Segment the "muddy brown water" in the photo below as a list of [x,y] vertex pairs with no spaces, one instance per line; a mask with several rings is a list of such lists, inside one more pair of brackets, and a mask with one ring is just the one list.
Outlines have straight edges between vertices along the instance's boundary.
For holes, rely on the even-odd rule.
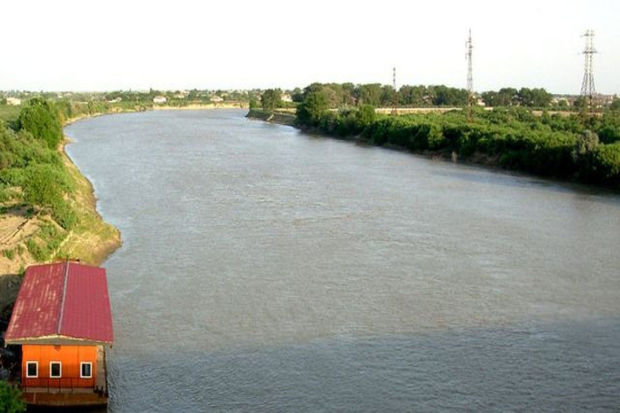
[[308,135],[289,127],[247,120],[239,110],[151,112],[115,115],[80,121],[64,129],[74,141],[67,152],[94,185],[103,217],[121,229],[124,245],[106,261],[117,341],[109,353],[110,411],[256,411],[615,410],[620,404],[620,195],[606,191],[480,168],[431,160],[409,154]]

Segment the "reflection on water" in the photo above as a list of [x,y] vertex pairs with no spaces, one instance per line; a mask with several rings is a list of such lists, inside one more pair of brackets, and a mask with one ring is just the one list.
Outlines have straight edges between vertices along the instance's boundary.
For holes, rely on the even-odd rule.
[[246,120],[241,111],[192,111],[184,112],[154,112],[103,117],[75,123],[65,130],[78,143],[68,146],[69,154],[94,183],[104,217],[121,229],[125,245],[106,262],[117,338],[110,360],[111,411],[178,410],[386,410],[462,408],[610,408],[619,405],[620,274],[620,198],[617,194],[435,161],[401,153],[308,136],[290,128]]

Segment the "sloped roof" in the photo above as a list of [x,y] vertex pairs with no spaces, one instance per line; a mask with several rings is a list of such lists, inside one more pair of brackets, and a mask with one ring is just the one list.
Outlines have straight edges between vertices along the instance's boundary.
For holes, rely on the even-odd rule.
[[76,341],[103,344],[112,344],[113,337],[112,321],[105,269],[72,262],[57,262],[59,263],[30,266],[27,270],[14,306],[10,322],[5,335],[5,343],[12,344],[31,343],[35,342]]

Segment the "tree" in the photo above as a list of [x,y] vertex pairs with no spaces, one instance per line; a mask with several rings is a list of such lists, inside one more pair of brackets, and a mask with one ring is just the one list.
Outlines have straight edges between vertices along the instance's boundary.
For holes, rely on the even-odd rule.
[[427,95],[426,86],[413,86],[403,85],[399,90],[400,103],[405,105],[414,106],[421,106],[425,104],[424,96]]
[[370,105],[362,105],[359,109],[356,114],[357,121],[361,128],[364,128],[371,124],[376,118],[375,108]]
[[303,101],[303,95],[304,97],[302,90],[298,87],[296,87],[292,92],[291,97],[293,102],[299,103]]
[[380,98],[381,106],[386,107],[393,106],[398,103],[398,93],[393,87],[388,85],[384,85],[381,89],[381,96]]
[[309,125],[316,125],[322,116],[329,108],[329,98],[327,92],[322,88],[309,88],[305,93],[304,101],[298,106],[297,113],[297,121],[302,124]]
[[597,134],[589,130],[584,130],[577,138],[575,152],[577,156],[581,156],[591,152],[597,147],[599,143],[599,139]]
[[382,89],[381,84],[378,83],[359,85],[359,95],[358,104],[367,104],[375,106],[379,106],[381,103]]
[[497,103],[493,106],[511,106],[519,104],[518,92],[515,88],[501,88],[497,93]]
[[526,88],[522,88],[518,91],[517,98],[518,96],[518,101],[522,106],[535,107],[545,107],[549,105],[552,99],[552,95],[548,93],[545,89],[541,88],[536,88],[532,89]]
[[59,184],[60,178],[57,171],[52,165],[46,164],[37,164],[29,166],[26,170],[26,175],[23,187],[25,201],[33,205],[37,205],[44,208],[51,208],[62,201],[62,188]]
[[271,112],[282,104],[281,97],[281,93],[280,89],[268,89],[261,95],[261,103],[263,110]]
[[0,413],[17,413],[26,411],[26,404],[22,399],[20,390],[16,387],[3,380],[0,380]]
[[35,98],[29,101],[28,105],[21,109],[18,120],[19,127],[32,133],[35,138],[44,139],[50,148],[55,149],[63,138],[62,128],[58,114],[52,103],[46,100]]
[[27,105],[19,113],[19,117],[17,121],[20,129],[24,129],[31,133],[36,138],[44,140],[50,148],[55,149],[62,139],[62,128],[58,114],[52,103],[46,100],[36,98],[29,101]]

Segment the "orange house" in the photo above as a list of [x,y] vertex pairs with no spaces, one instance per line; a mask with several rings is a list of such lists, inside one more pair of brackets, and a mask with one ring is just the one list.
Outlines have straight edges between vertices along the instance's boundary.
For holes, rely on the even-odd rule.
[[75,262],[61,262],[57,263],[32,266],[27,269],[19,292],[5,337],[5,344],[22,345],[22,357],[21,386],[27,402],[36,405],[64,406],[77,405],[97,405],[107,403],[105,348],[113,343],[112,322],[105,270],[101,268],[83,265]]

